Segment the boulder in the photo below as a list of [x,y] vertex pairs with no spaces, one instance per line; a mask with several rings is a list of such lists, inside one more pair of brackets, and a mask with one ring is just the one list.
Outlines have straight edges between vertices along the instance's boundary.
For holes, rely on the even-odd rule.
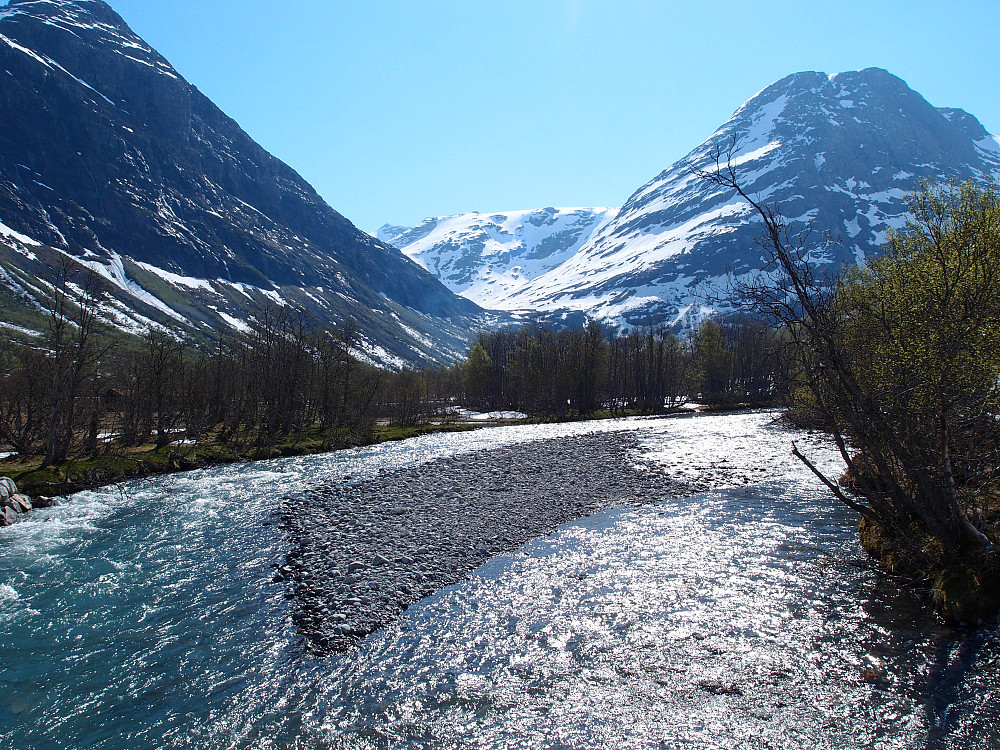
[[59,504],[56,498],[44,497],[37,497],[32,502],[33,507],[37,509],[55,507]]
[[29,513],[32,509],[31,499],[24,495],[18,494],[14,494],[8,501],[9,505],[15,509],[18,513]]
[[9,478],[0,476],[0,527],[9,526],[17,521],[19,515],[30,513],[33,508],[32,500],[27,496],[19,493],[15,483]]

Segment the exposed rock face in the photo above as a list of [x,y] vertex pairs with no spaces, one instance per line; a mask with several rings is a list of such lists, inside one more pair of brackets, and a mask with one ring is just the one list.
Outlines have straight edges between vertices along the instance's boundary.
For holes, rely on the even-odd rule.
[[[795,234],[811,228],[808,244],[818,252],[816,258],[835,265],[857,262],[878,251],[889,229],[903,226],[907,214],[903,196],[924,180],[937,181],[977,179],[1000,174],[1000,145],[973,116],[959,109],[937,109],[900,79],[879,68],[833,75],[812,72],[793,74],[758,93],[704,143],[633,194],[618,213],[599,226],[574,254],[547,272],[511,287],[489,303],[504,310],[578,311],[609,320],[637,324],[671,322],[705,300],[706,284],[725,291],[727,274],[742,275],[756,272],[763,266],[762,251],[755,241],[762,228],[750,206],[733,194],[697,178],[692,168],[711,168],[717,149],[724,157],[735,138],[738,147],[733,156],[746,190],[769,204],[776,203]],[[450,284],[455,246],[445,239],[433,247],[422,247],[413,256]],[[409,253],[417,244],[404,235],[390,240]],[[827,248],[827,236],[839,241]]]
[[117,311],[122,327],[141,328],[151,320],[209,336],[219,328],[239,328],[256,303],[298,304],[309,308],[325,324],[356,318],[374,359],[412,360],[446,357],[463,349],[469,319],[482,313],[473,303],[454,295],[395,249],[365,234],[327,205],[296,172],[264,150],[132,31],[108,5],[99,0],[14,0],[0,11],[0,108],[9,115],[0,129],[0,225],[0,287],[29,308],[41,294],[31,281],[59,258],[37,242],[82,260],[106,277],[119,302]]

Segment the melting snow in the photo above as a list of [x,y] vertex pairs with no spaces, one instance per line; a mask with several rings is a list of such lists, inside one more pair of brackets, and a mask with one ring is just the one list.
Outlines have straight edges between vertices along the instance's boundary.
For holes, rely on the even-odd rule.
[[246,333],[250,331],[250,326],[244,321],[229,315],[226,313],[218,310],[213,307],[212,309],[229,325],[233,328],[242,333]]
[[380,365],[397,370],[401,370],[406,367],[407,362],[401,358],[388,352],[385,348],[366,339],[361,338],[351,350],[351,354],[365,363],[377,366]]
[[996,154],[1000,154],[1000,136],[994,136],[990,135],[983,139],[974,142],[977,147],[984,151]]
[[37,247],[42,245],[42,243],[15,231],[2,223],[0,223],[0,236],[11,238],[23,244]]
[[24,335],[35,337],[39,337],[42,335],[40,332],[25,328],[8,322],[0,321],[0,328],[16,331]]
[[284,307],[288,306],[287,302],[277,291],[258,289],[262,294],[270,299],[279,306]]
[[92,261],[81,259],[68,253],[63,253],[78,263],[91,269],[137,299],[160,311],[179,322],[188,323],[186,319],[152,294],[127,277],[122,256],[114,252],[110,252],[110,263],[106,264],[100,261]]
[[193,289],[206,289],[210,291],[215,291],[208,280],[189,277],[184,276],[170,272],[153,265],[141,262],[136,262],[136,265],[168,282],[176,286],[181,286]]

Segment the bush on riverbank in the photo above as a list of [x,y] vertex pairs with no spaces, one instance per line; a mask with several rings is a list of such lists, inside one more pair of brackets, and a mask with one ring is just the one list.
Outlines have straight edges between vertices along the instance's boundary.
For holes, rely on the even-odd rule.
[[943,564],[975,555],[985,557],[984,568],[989,570],[997,528],[989,510],[998,482],[1000,443],[1000,273],[1000,200],[992,188],[968,184],[939,190],[925,188],[909,198],[913,218],[904,230],[890,235],[885,254],[840,282],[825,312],[831,332],[823,335],[838,349],[833,356],[808,349],[802,365],[818,372],[806,380],[814,404],[852,443],[864,462],[858,467],[854,453],[845,456],[857,490],[868,502],[872,520],[905,540],[918,529],[941,545]]
[[822,277],[803,242],[792,240],[780,215],[755,201],[741,187],[733,166],[721,166],[704,177],[739,193],[762,216],[772,275],[741,286],[745,302],[782,326],[787,335],[786,372],[798,423],[819,425],[832,435],[848,468],[848,490],[821,472],[796,447],[794,451],[839,498],[863,518],[863,542],[888,568],[922,582],[939,612],[949,620],[992,619],[1000,606],[997,545],[1000,535],[995,499],[1000,482],[1000,265],[1000,199],[993,183],[923,187],[907,199],[912,217],[902,232],[890,232],[886,247],[864,267],[835,278]]
[[993,187],[969,184],[939,189],[926,187],[910,197],[911,221],[902,231],[890,234],[885,254],[839,282],[815,326],[820,333],[814,340],[828,349],[808,345],[801,360],[806,394],[799,400],[824,418],[836,436],[850,445],[844,452],[854,490],[864,501],[862,538],[869,550],[895,571],[925,582],[935,608],[950,621],[992,620],[1000,606],[1000,566],[995,550],[1000,529],[993,500],[1000,482],[997,459],[1000,454],[1000,273],[1000,201]]

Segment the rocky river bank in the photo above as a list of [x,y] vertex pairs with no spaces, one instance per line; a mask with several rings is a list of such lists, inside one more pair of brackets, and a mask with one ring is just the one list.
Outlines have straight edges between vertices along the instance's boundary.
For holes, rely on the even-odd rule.
[[8,477],[0,477],[0,528],[13,525],[36,509],[53,507],[57,503],[53,498],[37,497],[33,499],[24,494],[20,493],[15,482]]
[[745,470],[723,460],[673,473],[668,467],[639,462],[637,438],[631,433],[606,433],[541,441],[446,458],[413,468],[394,471],[365,481],[344,480],[285,501],[282,524],[292,540],[292,549],[274,577],[291,584],[287,596],[294,599],[296,624],[314,653],[346,650],[370,633],[397,619],[405,608],[444,587],[460,581],[493,556],[509,552],[567,522],[614,505],[638,505],[704,491],[723,484],[741,485],[751,481]]

